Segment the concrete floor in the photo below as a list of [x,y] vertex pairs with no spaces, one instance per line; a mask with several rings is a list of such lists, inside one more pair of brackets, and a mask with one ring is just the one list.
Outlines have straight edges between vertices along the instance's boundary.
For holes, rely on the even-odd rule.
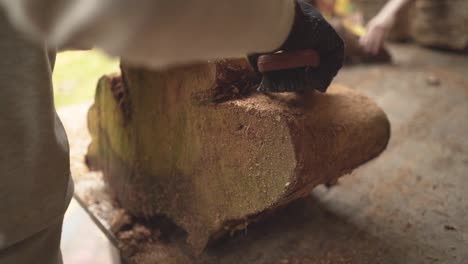
[[468,56],[462,56],[445,52],[429,50],[409,45],[391,46],[395,61],[394,65],[374,67],[361,66],[348,68],[342,72],[337,81],[356,88],[375,100],[388,115],[392,125],[392,137],[388,148],[381,157],[356,171],[351,176],[343,178],[342,185],[327,192],[317,191],[314,195],[327,210],[395,250],[392,254],[385,254],[386,263],[448,263],[461,264],[468,263],[468,64]]
[[68,208],[64,221],[62,235],[61,248],[64,264],[90,264],[94,263],[99,264],[120,264],[120,258],[118,249],[113,245],[102,231],[74,198]]
[[[412,45],[393,45],[391,49],[396,63],[390,65],[346,67],[335,81],[359,90],[376,101],[388,115],[392,125],[392,137],[388,148],[381,156],[341,179],[339,185],[330,189],[318,187],[308,199],[294,203],[266,221],[256,224],[211,248],[194,263],[277,263],[288,264],[311,263],[345,263],[349,264],[400,263],[416,264],[427,263],[468,264],[468,56],[420,48]],[[87,192],[81,191],[79,180],[77,186],[78,194]],[[69,123],[77,123],[74,117]]]

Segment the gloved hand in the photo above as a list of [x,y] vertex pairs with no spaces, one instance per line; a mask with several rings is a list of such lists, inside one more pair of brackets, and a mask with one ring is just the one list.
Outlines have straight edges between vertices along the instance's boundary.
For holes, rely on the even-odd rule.
[[[325,92],[333,79],[336,75],[343,64],[344,56],[344,42],[334,29],[313,6],[303,0],[295,0],[296,4],[295,17],[293,26],[286,41],[278,50],[283,52],[312,49],[318,52],[320,56],[320,66],[316,68],[309,68],[305,69],[307,76],[307,86],[318,90],[322,92]],[[263,54],[253,54],[249,56],[249,61],[256,70],[257,68],[258,57]],[[283,92],[281,91],[267,90],[262,92]],[[299,92],[302,90],[290,90]]]

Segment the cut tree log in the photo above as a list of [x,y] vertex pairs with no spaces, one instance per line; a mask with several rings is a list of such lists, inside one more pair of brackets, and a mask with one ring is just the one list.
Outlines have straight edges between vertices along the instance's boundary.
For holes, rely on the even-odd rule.
[[387,117],[379,107],[368,98],[350,89],[334,85],[326,95],[313,92],[303,94],[259,94],[254,91],[259,81],[244,59],[203,63],[156,72],[122,65],[122,76],[105,76],[99,81],[94,105],[90,109],[88,119],[92,142],[89,147],[87,161],[90,167],[102,170],[106,181],[121,206],[135,216],[149,218],[161,216],[168,217],[188,233],[188,242],[196,252],[200,252],[210,240],[222,233],[245,228],[252,220],[265,213],[307,195],[316,185],[335,182],[338,178],[378,155],[388,144],[390,127]]

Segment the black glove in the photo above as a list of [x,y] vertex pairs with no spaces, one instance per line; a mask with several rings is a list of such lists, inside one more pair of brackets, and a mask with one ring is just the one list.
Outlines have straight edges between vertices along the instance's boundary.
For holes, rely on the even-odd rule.
[[[303,0],[296,0],[296,7],[294,23],[291,31],[286,41],[278,50],[285,52],[289,51],[313,49],[320,54],[320,66],[317,68],[309,68],[305,69],[307,78],[307,87],[313,87],[321,92],[325,92],[333,79],[343,65],[344,55],[344,42],[334,29],[313,6]],[[257,70],[258,57],[263,54],[250,54],[249,60],[253,67]],[[261,92],[282,92],[269,90]]]

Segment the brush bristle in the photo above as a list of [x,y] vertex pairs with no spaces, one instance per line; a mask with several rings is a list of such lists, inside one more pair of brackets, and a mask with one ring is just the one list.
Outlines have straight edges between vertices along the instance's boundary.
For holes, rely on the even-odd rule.
[[274,93],[287,92],[302,92],[308,90],[305,70],[303,68],[299,69],[284,70],[269,72],[264,73],[264,77],[261,83],[258,88],[258,92],[270,92]]

